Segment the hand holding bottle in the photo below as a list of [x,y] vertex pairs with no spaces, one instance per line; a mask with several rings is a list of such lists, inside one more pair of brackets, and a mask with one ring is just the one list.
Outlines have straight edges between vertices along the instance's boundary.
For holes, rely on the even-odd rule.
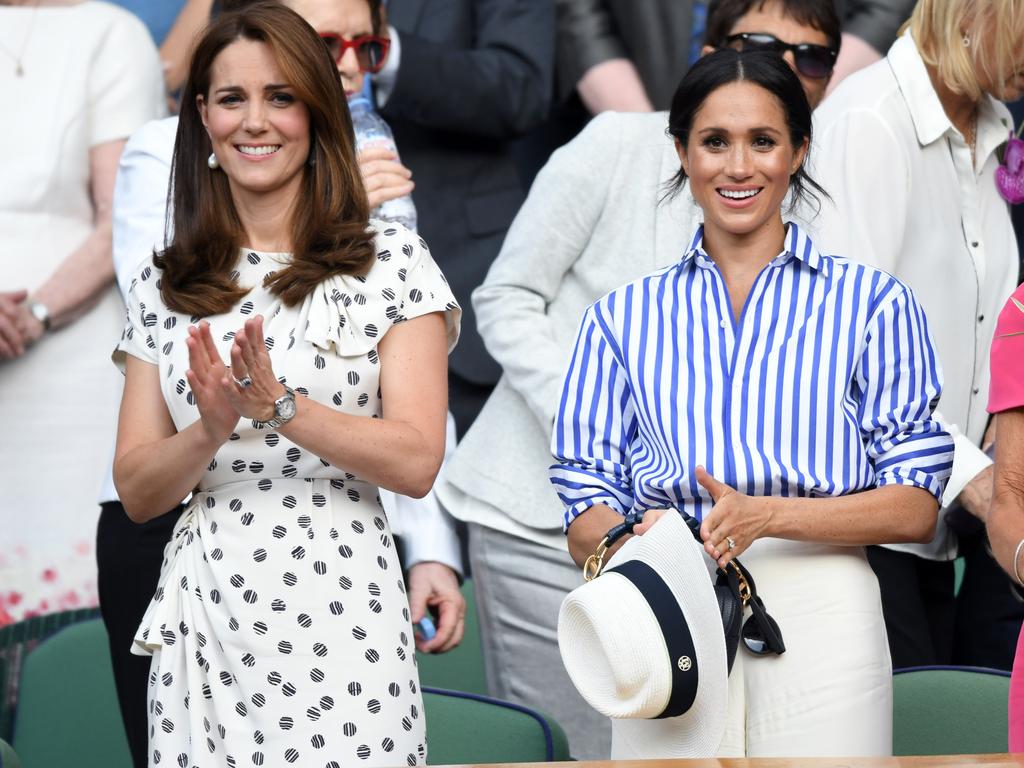
[[378,147],[366,149],[358,152],[357,158],[371,209],[374,209],[388,201],[400,198],[411,193],[415,185],[411,178],[413,172],[400,162],[396,153],[387,149]]
[[[374,177],[382,172],[388,174],[398,169],[409,172],[400,162],[394,138],[390,128],[375,110],[367,97],[360,95],[348,101],[355,134],[357,156],[365,156],[368,163],[392,163],[386,166],[375,166]],[[416,208],[409,193],[393,195],[395,179],[382,178],[374,181],[383,184],[377,189],[366,188],[371,206],[371,217],[401,224],[416,232]],[[365,183],[369,178],[363,160],[359,160]],[[390,192],[386,196],[373,194],[385,188]],[[410,171],[406,183],[412,175]],[[369,153],[374,153],[372,160]]]

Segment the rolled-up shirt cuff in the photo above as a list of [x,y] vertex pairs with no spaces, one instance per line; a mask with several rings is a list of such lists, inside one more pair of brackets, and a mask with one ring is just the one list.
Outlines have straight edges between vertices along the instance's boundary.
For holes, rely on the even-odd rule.
[[962,434],[955,434],[954,439],[954,456],[952,472],[946,486],[942,499],[942,506],[946,507],[953,503],[966,486],[982,471],[994,463],[992,459],[966,436]]
[[913,469],[896,469],[879,474],[876,478],[876,486],[880,487],[896,485],[920,488],[927,491],[939,502],[942,498],[944,482],[932,474],[923,470],[911,468]]
[[622,508],[617,498],[613,495],[596,495],[589,498],[580,500],[568,506],[565,511],[563,518],[563,532],[567,534],[570,526],[578,517],[594,506],[600,504],[607,506],[615,511],[619,514],[625,516],[626,512]]

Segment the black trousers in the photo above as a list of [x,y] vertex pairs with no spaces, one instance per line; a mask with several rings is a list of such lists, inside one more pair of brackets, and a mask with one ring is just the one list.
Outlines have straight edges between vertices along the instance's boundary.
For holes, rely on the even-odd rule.
[[965,561],[964,577],[959,593],[954,596],[954,566],[952,562],[938,562],[875,546],[867,547],[868,560],[879,579],[893,668],[948,664],[986,667],[1008,670],[1012,668],[1018,635],[1024,618],[1024,606],[1011,592],[1009,580],[987,551],[984,531],[976,535],[960,538],[960,553]]
[[181,513],[181,507],[143,524],[132,523],[119,501],[102,504],[97,533],[98,592],[102,617],[108,633],[114,677],[120,708],[135,768],[146,768],[148,761],[147,693],[150,657],[133,655],[130,651],[135,634],[158,584],[164,548],[171,537],[174,525]]

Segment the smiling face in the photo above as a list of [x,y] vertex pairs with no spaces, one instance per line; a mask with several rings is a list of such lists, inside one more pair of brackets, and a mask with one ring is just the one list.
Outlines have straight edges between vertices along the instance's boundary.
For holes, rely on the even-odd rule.
[[[285,4],[301,16],[315,29],[318,34],[331,33],[338,35],[346,41],[357,37],[374,34],[370,6],[367,0],[286,0]],[[350,97],[362,90],[365,76],[360,70],[355,51],[350,47],[336,64],[346,96]]]
[[683,169],[688,176],[692,195],[703,210],[706,231],[710,234],[722,233],[732,238],[755,234],[766,226],[781,225],[781,206],[790,185],[790,177],[800,168],[806,149],[806,143],[795,149],[791,144],[786,116],[780,100],[762,87],[746,81],[738,81],[723,85],[710,93],[694,116],[687,145],[676,144]]
[[[755,5],[736,22],[728,34],[755,33],[769,34],[785,43],[796,45],[803,44],[819,45],[828,47],[830,43],[828,36],[820,30],[797,20],[786,12],[782,3],[770,1],[761,6]],[[792,52],[785,52],[783,58],[799,77],[812,109],[822,101],[830,78],[810,78],[800,73],[796,66]]]
[[224,48],[212,63],[209,93],[197,98],[197,104],[220,167],[228,177],[233,196],[287,193],[297,195],[305,165],[310,153],[310,119],[307,107],[295,97],[270,49],[265,43],[241,39]]

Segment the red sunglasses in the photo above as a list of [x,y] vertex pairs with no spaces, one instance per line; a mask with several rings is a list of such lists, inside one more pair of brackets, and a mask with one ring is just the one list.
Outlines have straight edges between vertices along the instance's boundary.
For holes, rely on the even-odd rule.
[[372,35],[365,35],[346,40],[336,33],[321,33],[320,36],[336,64],[340,63],[347,50],[351,48],[355,50],[357,61],[361,71],[367,73],[378,73],[384,65],[390,44],[390,39]]

